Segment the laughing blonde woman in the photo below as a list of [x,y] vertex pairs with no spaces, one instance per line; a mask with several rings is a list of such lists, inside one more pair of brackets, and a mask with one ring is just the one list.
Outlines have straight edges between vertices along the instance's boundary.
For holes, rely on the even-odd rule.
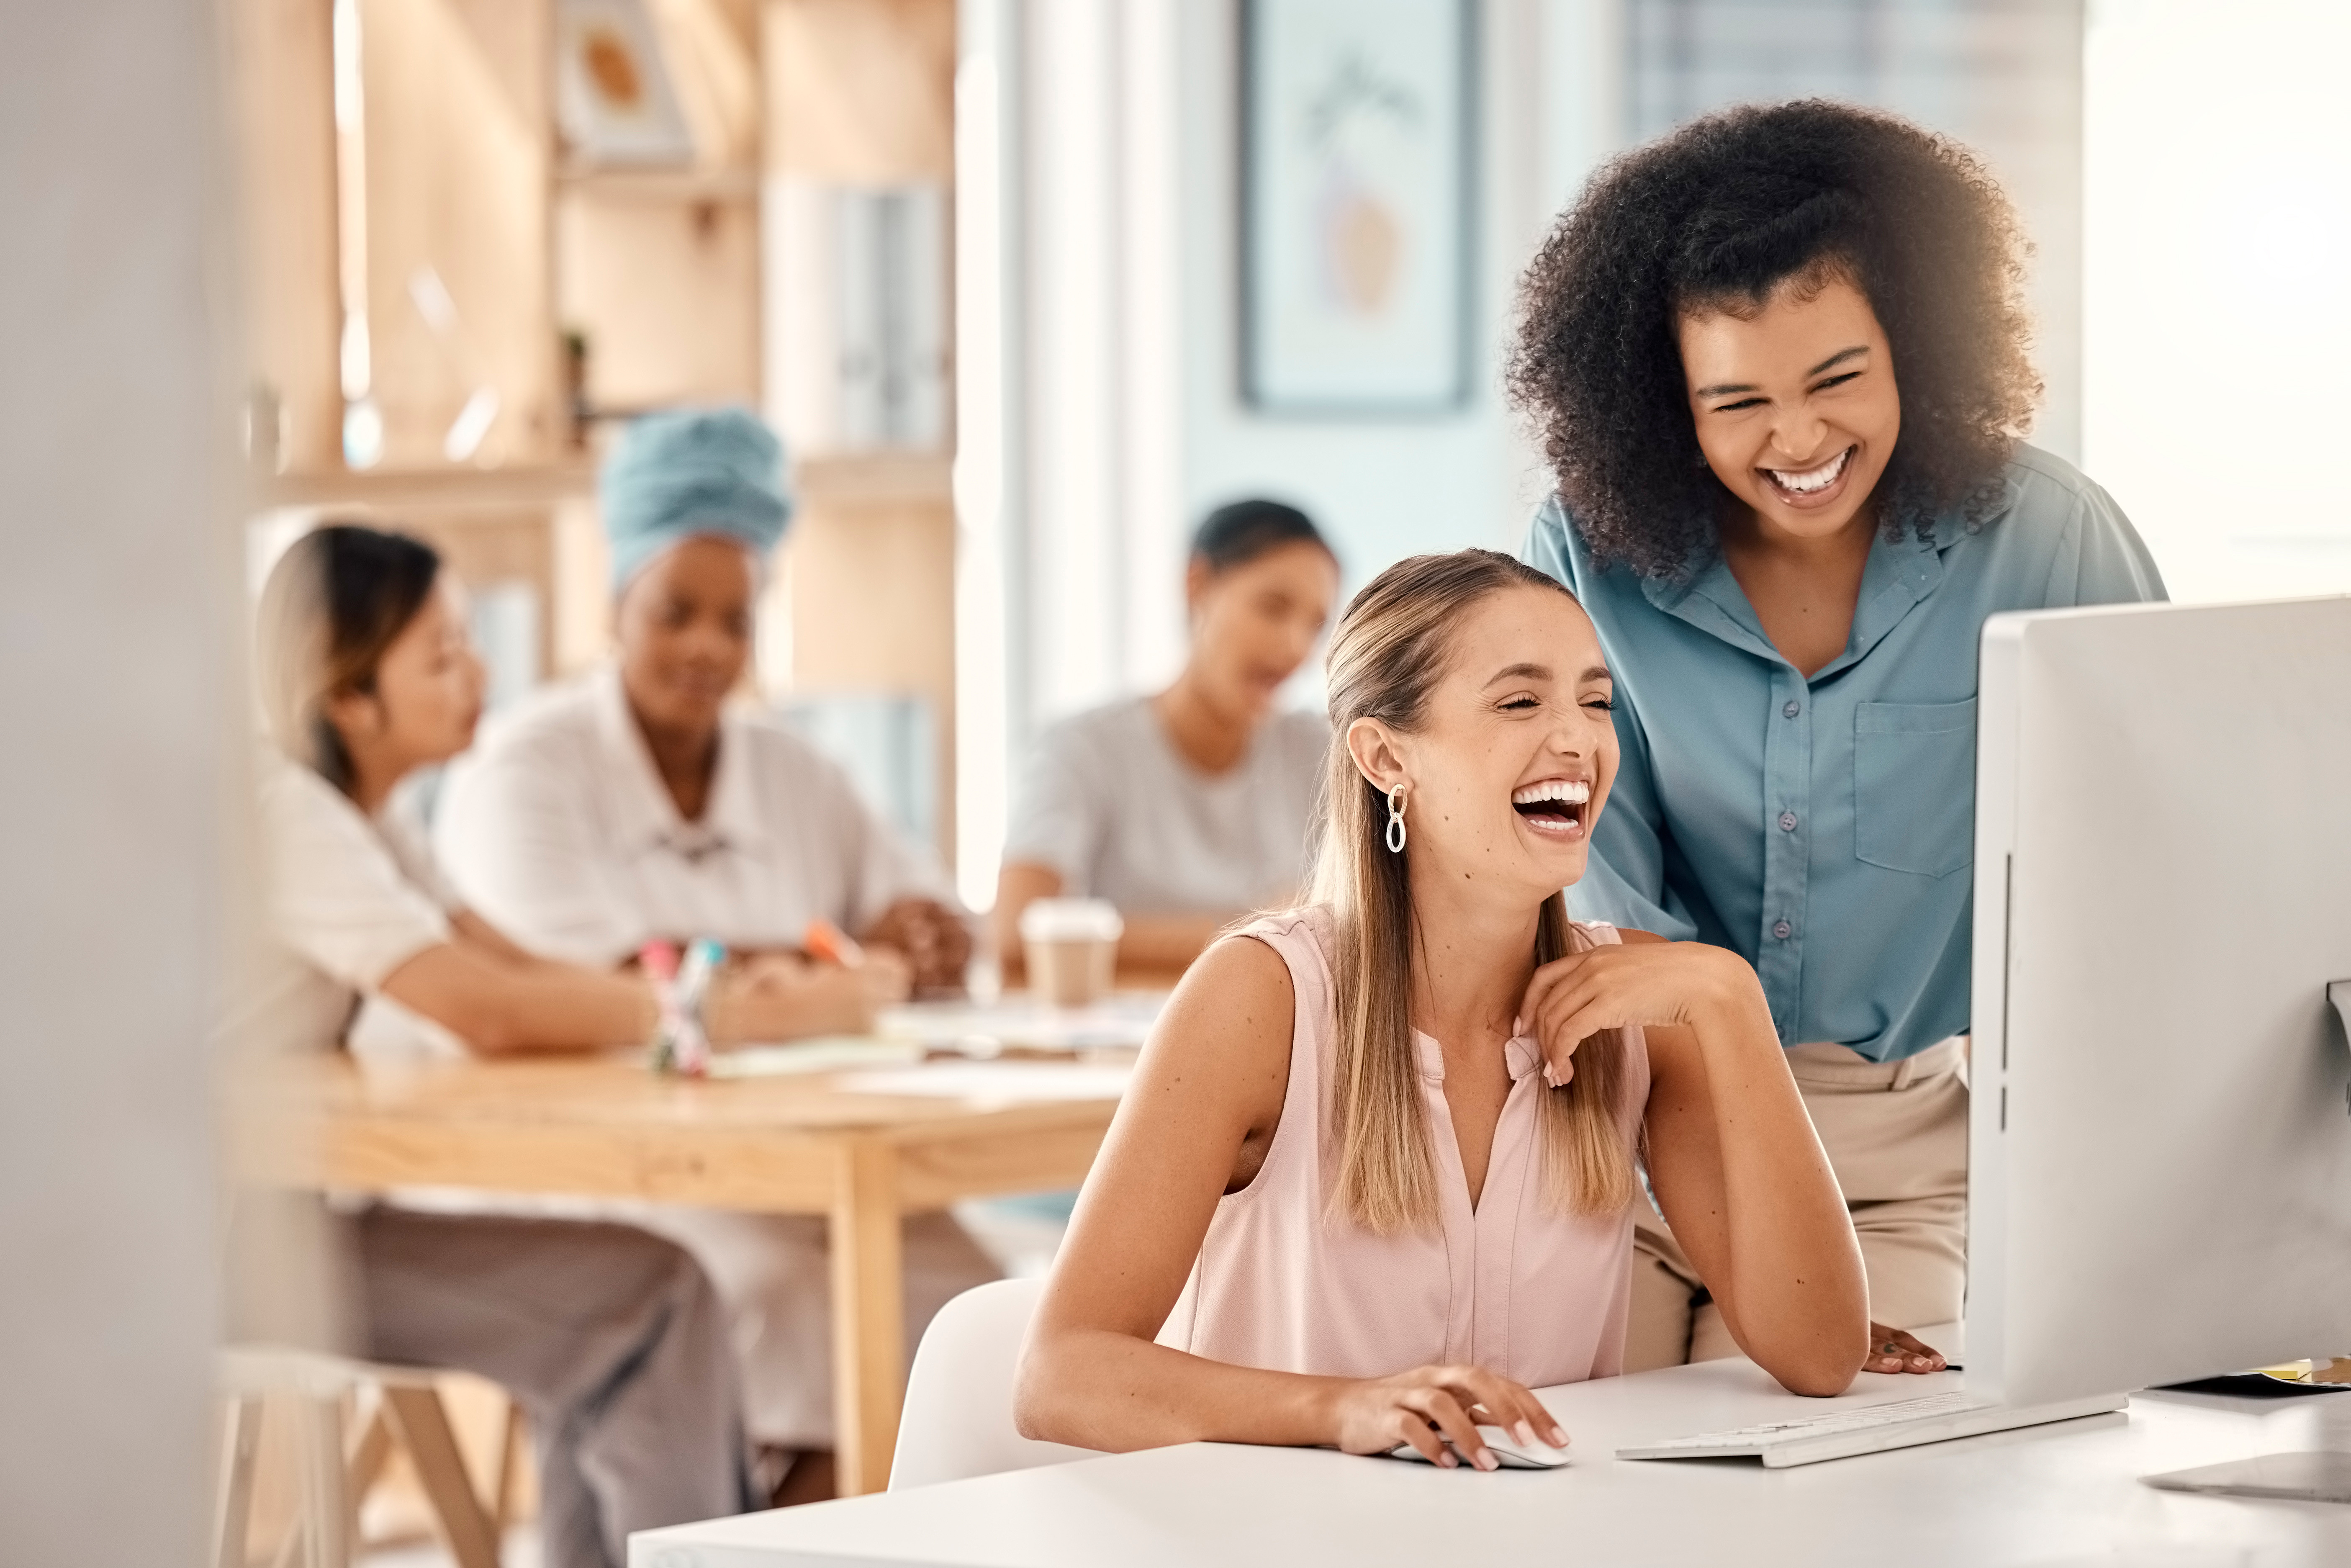
[[1023,1357],[1015,1414],[1029,1436],[1115,1451],[1202,1439],[1382,1451],[1407,1443],[1437,1464],[1496,1465],[1479,1424],[1558,1444],[1568,1440],[1529,1389],[1614,1374],[1622,1365],[1640,1166],[1746,1352],[1791,1390],[1826,1396],[1851,1384],[1868,1343],[1862,1264],[1841,1197],[1787,1070],[1754,973],[1722,949],[1569,920],[1560,889],[1577,881],[1618,768],[1609,674],[1590,619],[1556,581],[1504,556],[1476,549],[1398,563],[1347,607],[1328,658],[1332,752],[1313,901],[1218,941],[1190,971],[1162,1019],[1081,1199]]

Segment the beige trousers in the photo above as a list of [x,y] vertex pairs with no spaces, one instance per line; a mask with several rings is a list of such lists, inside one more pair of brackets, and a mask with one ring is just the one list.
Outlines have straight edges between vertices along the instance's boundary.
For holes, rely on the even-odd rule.
[[[1955,1037],[1897,1063],[1876,1064],[1837,1044],[1804,1044],[1788,1050],[1786,1059],[1848,1205],[1864,1258],[1873,1322],[1910,1330],[1959,1318],[1965,1282],[1968,1097],[1964,1037]],[[1653,1206],[1636,1200],[1633,1283],[1625,1366],[1627,1373],[1740,1354],[1702,1282]]]

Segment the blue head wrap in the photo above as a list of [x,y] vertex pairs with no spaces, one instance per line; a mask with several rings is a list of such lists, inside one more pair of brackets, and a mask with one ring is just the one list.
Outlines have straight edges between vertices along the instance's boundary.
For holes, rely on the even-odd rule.
[[627,427],[603,465],[600,486],[602,524],[611,546],[613,587],[617,592],[653,559],[686,538],[709,535],[737,539],[763,558],[780,539],[792,511],[783,486],[781,444],[758,417],[742,407],[673,409],[639,417]]

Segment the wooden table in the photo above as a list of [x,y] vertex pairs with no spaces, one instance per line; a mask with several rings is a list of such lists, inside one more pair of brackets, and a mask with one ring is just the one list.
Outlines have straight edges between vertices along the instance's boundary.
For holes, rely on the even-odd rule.
[[695,1081],[656,1077],[631,1060],[580,1058],[359,1064],[342,1056],[279,1062],[240,1075],[229,1094],[239,1176],[282,1185],[380,1193],[427,1186],[604,1197],[827,1217],[830,1222],[839,1479],[844,1495],[877,1491],[887,1483],[904,1380],[901,1218],[969,1197],[1071,1187],[1081,1182],[1115,1111],[1115,1095],[1022,1101],[1017,1082],[961,1097],[858,1092],[858,1072]]

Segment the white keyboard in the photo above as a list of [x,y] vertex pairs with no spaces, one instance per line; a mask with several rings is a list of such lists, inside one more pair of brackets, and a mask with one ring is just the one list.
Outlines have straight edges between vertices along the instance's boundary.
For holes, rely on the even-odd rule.
[[2127,1395],[2094,1396],[2049,1405],[2012,1407],[1959,1389],[1879,1405],[1834,1406],[1818,1416],[1763,1423],[1731,1430],[1666,1438],[1618,1448],[1619,1459],[1648,1459],[1757,1457],[1769,1468],[1782,1468],[2070,1419],[2121,1409],[2127,1402]]

